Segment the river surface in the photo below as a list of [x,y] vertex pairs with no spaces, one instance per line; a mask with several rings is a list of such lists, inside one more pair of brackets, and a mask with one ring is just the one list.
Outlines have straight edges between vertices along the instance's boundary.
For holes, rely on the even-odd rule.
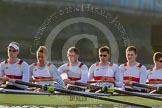
[[70,106],[58,106],[56,107],[52,106],[54,107],[48,106],[31,106],[33,105],[29,106],[12,106],[4,105],[0,105],[0,108],[136,108],[138,107],[124,106],[105,106],[101,105],[95,106],[72,106],[74,107]]

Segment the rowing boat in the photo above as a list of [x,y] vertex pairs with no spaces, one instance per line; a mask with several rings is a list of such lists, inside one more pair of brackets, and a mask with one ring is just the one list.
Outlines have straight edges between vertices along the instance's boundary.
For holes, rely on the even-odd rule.
[[[25,91],[19,90],[12,90],[0,88],[0,104],[3,105],[28,105],[45,106],[78,106],[82,105],[86,106],[103,105],[122,105],[117,103],[100,100],[86,97],[84,97],[77,95],[72,95],[56,93],[55,94],[51,93],[41,92]],[[138,103],[139,104],[143,104],[151,106],[162,106],[162,102],[155,100],[147,99],[135,96],[118,95],[114,95],[106,94],[108,95],[103,95],[100,93],[96,94],[92,93],[89,93],[85,92],[85,93],[93,95],[100,95],[100,96],[109,98],[114,99],[122,100],[130,102]],[[155,96],[161,96],[162,97],[160,94]]]

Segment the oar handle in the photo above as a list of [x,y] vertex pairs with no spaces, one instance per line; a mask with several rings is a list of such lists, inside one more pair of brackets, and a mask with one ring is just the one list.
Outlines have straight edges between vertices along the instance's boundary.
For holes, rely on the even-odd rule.
[[88,86],[88,84],[79,82],[75,82],[74,85],[82,86],[86,86],[84,87]]
[[146,82],[146,84],[162,84],[162,81],[156,81],[154,82]]
[[103,81],[101,80],[97,80],[95,81],[87,81],[87,83],[100,83],[107,82],[111,82],[107,80]]
[[43,88],[43,86],[41,85],[30,83],[19,80],[17,80],[13,81],[17,84],[25,85],[30,87],[34,87]]
[[157,89],[157,87],[151,86],[145,84],[133,83],[132,82],[132,86],[143,87],[144,88],[153,89]]
[[35,80],[30,80],[30,82],[38,82],[51,81],[57,81],[54,79],[33,79]]

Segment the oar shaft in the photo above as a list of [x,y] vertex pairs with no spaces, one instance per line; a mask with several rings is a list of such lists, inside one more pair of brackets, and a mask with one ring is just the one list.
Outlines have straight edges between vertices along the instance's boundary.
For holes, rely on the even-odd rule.
[[143,87],[144,88],[153,89],[157,89],[157,87],[151,86],[145,84],[133,83],[132,82],[132,86]]
[[158,97],[151,96],[140,94],[133,92],[131,92],[120,90],[115,89],[114,91],[118,93],[130,95],[132,95],[144,98],[151,99],[155,100],[162,101],[162,98],[158,98]]
[[102,97],[98,96],[91,95],[87,94],[79,93],[75,91],[73,91],[62,89],[56,88],[57,91],[71,94],[76,95],[85,96],[86,97],[93,98],[101,100],[109,101],[118,103],[131,105],[141,107],[148,108],[152,108],[152,107],[144,105],[133,103],[124,101],[118,100],[107,98]]
[[87,83],[100,83],[107,82],[111,82],[107,80],[103,81],[101,80],[97,80],[95,81],[87,81]]
[[15,83],[18,84],[25,85],[30,87],[34,87],[43,88],[43,86],[41,85],[30,83],[18,80],[15,80]]
[[52,81],[57,81],[54,79],[36,79],[34,80],[30,80],[30,82],[39,82]]
[[154,82],[146,82],[146,84],[162,84],[162,81],[156,81]]

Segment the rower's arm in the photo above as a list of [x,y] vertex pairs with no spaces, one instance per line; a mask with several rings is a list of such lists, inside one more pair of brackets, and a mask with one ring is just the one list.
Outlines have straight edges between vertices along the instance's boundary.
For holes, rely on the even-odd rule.
[[95,65],[94,64],[90,66],[88,74],[88,81],[92,80],[94,76]]
[[138,83],[142,84],[146,84],[147,76],[147,71],[145,66],[142,66],[141,70],[140,71],[140,82]]
[[115,71],[114,69],[115,73],[115,86],[120,87],[124,86],[123,85],[123,81],[122,74],[118,66],[118,65],[115,64]]
[[58,72],[57,68],[53,65],[51,65],[50,70],[49,70],[51,74],[52,72],[53,77],[59,85],[59,86],[64,88],[65,86],[65,85],[61,77]]
[[66,73],[67,70],[65,64],[61,65],[57,70],[58,70],[58,74],[60,75],[64,73]]
[[33,64],[29,65],[29,72],[30,76],[29,74],[29,80],[30,82],[34,82],[33,73],[34,65],[33,67],[34,62]]
[[81,79],[79,80],[76,81],[78,82],[87,83],[88,77],[88,67],[85,65],[84,64],[81,68]]
[[3,65],[1,65],[2,63],[0,65],[0,86],[3,82],[2,83],[2,78],[4,75]]
[[[29,67],[27,63],[23,61],[23,63],[21,67],[22,75],[22,81],[27,82],[29,82]],[[27,89],[28,86],[20,85],[15,85],[23,89]]]
[[22,71],[23,75],[22,76],[22,81],[29,82],[30,73],[29,72],[29,67],[27,63],[25,61],[24,64],[22,66]]
[[0,86],[2,83],[2,79],[3,73],[1,69],[1,63],[0,66]]

